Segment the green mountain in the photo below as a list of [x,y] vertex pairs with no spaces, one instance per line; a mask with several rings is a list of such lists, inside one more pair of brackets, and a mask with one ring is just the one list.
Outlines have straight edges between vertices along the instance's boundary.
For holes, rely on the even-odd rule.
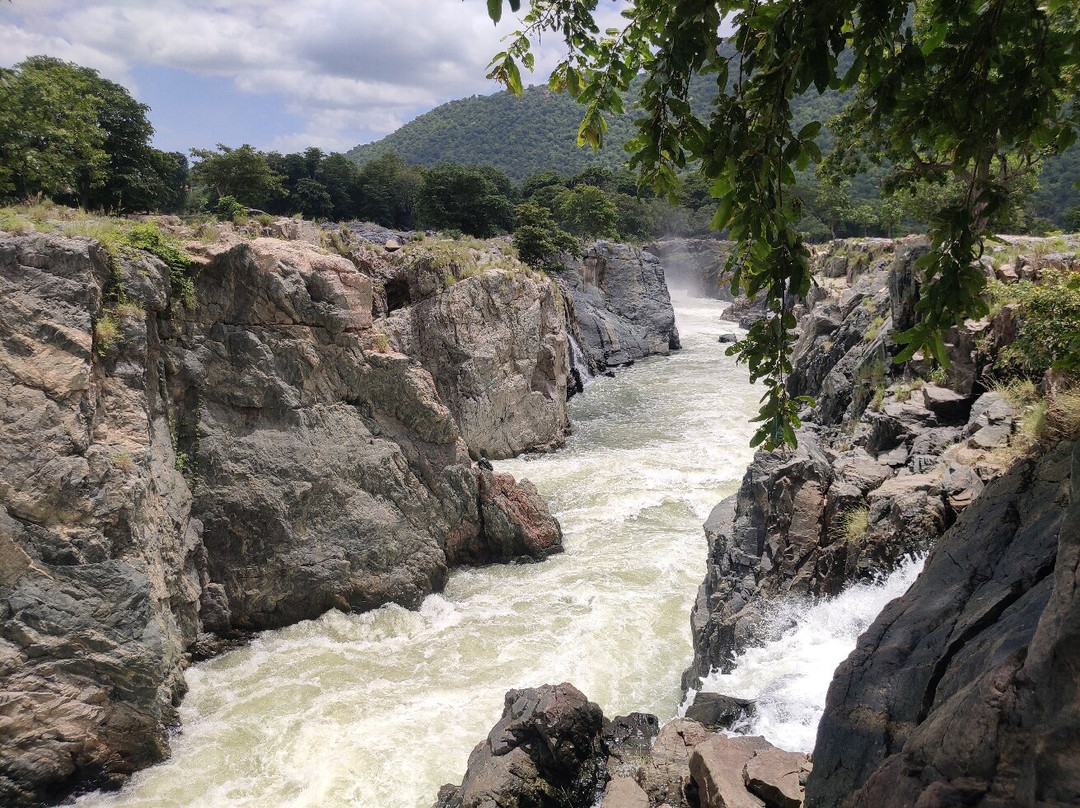
[[[610,117],[604,147],[598,151],[576,145],[576,134],[584,109],[565,93],[554,93],[543,86],[532,86],[517,97],[505,91],[486,96],[475,96],[446,103],[420,116],[379,141],[354,147],[346,155],[360,165],[393,151],[408,164],[430,166],[440,163],[493,166],[518,183],[537,172],[552,170],[569,177],[593,166],[619,170],[629,159],[622,145],[635,134],[633,105],[627,103],[627,114]],[[1065,227],[1069,211],[1080,204],[1080,189],[1075,188],[1080,176],[1080,144],[1060,155],[1046,160],[1033,203],[1034,212],[1059,227]],[[814,119],[826,121],[840,111],[848,96],[829,90],[821,96],[812,93],[793,102],[795,127]],[[691,84],[691,106],[701,115],[717,93],[713,76],[697,76]],[[855,199],[872,199],[878,197],[873,175],[855,177],[850,192]],[[825,129],[820,144],[824,150],[831,146],[832,134]]]
[[355,147],[346,154],[360,165],[389,152],[395,152],[408,163],[430,166],[440,163],[495,166],[517,183],[535,173],[552,169],[569,177],[590,167],[621,168],[628,158],[621,145],[634,134],[631,114],[611,118],[604,148],[598,151],[576,146],[576,132],[582,116],[582,107],[564,93],[553,93],[545,87],[533,86],[517,97],[506,91],[487,96],[474,96],[442,105],[420,116],[379,141]]

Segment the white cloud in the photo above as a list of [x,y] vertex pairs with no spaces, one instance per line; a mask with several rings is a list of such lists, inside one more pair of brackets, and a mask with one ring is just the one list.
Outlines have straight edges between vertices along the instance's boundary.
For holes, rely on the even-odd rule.
[[[515,20],[507,16],[496,29],[487,17],[485,0],[138,0],[83,0],[76,5],[62,0],[16,0],[0,10],[0,65],[11,65],[30,55],[44,53],[98,69],[102,74],[133,89],[130,70],[139,65],[167,67],[205,76],[229,78],[240,92],[281,96],[286,109],[307,121],[306,131],[280,137],[263,147],[294,148],[313,145],[340,150],[387,133],[416,114],[448,100],[498,89],[485,75],[489,58],[502,47],[501,38],[515,29]],[[557,59],[554,37],[542,51],[535,80],[540,82]],[[617,23],[618,3],[613,3],[602,13],[602,27]]]

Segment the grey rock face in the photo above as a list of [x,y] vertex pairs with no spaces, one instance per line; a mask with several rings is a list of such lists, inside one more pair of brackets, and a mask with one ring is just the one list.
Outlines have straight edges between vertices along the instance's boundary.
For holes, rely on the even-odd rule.
[[629,246],[600,241],[586,251],[582,259],[558,274],[557,282],[571,310],[571,322],[575,327],[578,341],[594,373],[654,354],[664,354],[681,347],[663,269],[656,257]]
[[1080,660],[1077,560],[1080,556],[1080,444],[1062,444],[1038,461],[1024,460],[1005,476],[991,483],[939,542],[920,577],[906,594],[890,604],[865,634],[832,683],[815,750],[815,769],[807,785],[807,806],[1008,805],[1065,805],[1080,800],[1080,747],[1075,730],[1080,714],[1074,671]]
[[176,466],[169,434],[169,403],[159,395],[161,347],[152,324],[168,293],[167,269],[155,261],[147,261],[132,288],[132,301],[148,309],[119,319],[118,336],[107,342],[101,323],[103,292],[112,275],[107,255],[91,240],[26,236],[0,241],[0,546],[0,752],[0,803],[19,805],[62,795],[70,783],[86,779],[104,786],[162,757],[167,749],[167,727],[176,722],[175,706],[184,690],[180,652],[197,634],[199,599],[205,568],[200,525],[190,514],[191,496]]
[[551,281],[521,273],[496,270],[470,277],[393,312],[385,323],[399,349],[420,362],[432,376],[442,401],[447,405],[472,453],[496,459],[510,457],[527,450],[550,450],[562,444],[569,429],[565,405],[570,372],[564,311]]
[[[170,300],[168,269],[154,258],[124,259],[114,270],[103,250],[90,240],[29,237],[0,240],[0,646],[0,803],[26,805],[88,785],[110,785],[167,754],[167,729],[176,723],[187,649],[213,646],[204,633],[285,625],[332,609],[363,610],[391,601],[413,606],[441,585],[451,564],[544,557],[561,549],[561,532],[531,485],[473,468],[462,436],[428,372],[403,353],[381,353],[372,323],[372,281],[349,261],[311,246],[266,239],[203,248],[193,312]],[[118,284],[128,302],[115,303]]]
[[180,444],[189,447],[200,474],[195,510],[203,523],[212,580],[224,588],[234,626],[253,629],[284,625],[336,608],[365,610],[391,601],[415,607],[426,594],[442,587],[447,571],[446,547],[472,547],[471,562],[522,555],[544,557],[552,547],[514,545],[510,526],[496,536],[486,531],[481,513],[480,472],[473,469],[451,413],[440,400],[430,374],[402,354],[371,350],[371,280],[343,258],[320,254],[289,243],[264,239],[212,253],[198,280],[201,305],[177,336],[169,355],[173,398],[185,405],[180,418]]

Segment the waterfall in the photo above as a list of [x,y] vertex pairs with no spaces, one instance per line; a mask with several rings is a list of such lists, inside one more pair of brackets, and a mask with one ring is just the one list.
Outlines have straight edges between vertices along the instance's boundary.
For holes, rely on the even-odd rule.
[[592,373],[588,362],[585,356],[572,332],[567,331],[570,355],[570,364],[571,374],[575,379],[582,389],[589,384],[592,379]]
[[[851,652],[859,635],[864,632],[888,602],[904,593],[914,581],[923,565],[923,558],[907,560],[882,582],[855,584],[836,597],[809,603],[791,601],[778,608],[771,619],[787,627],[776,640],[748,649],[737,655],[731,674],[712,673],[703,680],[701,690],[754,700],[756,704],[756,714],[745,723],[734,728],[739,734],[762,735],[775,745],[793,751],[810,752],[813,748],[829,685],[836,668]],[[692,702],[694,694],[692,690],[683,707]]]

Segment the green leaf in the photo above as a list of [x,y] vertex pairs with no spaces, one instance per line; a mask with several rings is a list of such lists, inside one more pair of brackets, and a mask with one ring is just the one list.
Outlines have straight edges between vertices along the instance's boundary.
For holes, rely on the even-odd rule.
[[733,194],[729,193],[721,198],[716,212],[711,223],[711,228],[718,231],[722,230],[727,226],[731,219],[734,202],[734,198]]
[[928,55],[942,44],[948,32],[948,22],[937,22],[927,33],[920,46],[920,49],[923,55]]
[[500,21],[502,13],[502,0],[488,0],[487,5],[489,16],[495,24]]

